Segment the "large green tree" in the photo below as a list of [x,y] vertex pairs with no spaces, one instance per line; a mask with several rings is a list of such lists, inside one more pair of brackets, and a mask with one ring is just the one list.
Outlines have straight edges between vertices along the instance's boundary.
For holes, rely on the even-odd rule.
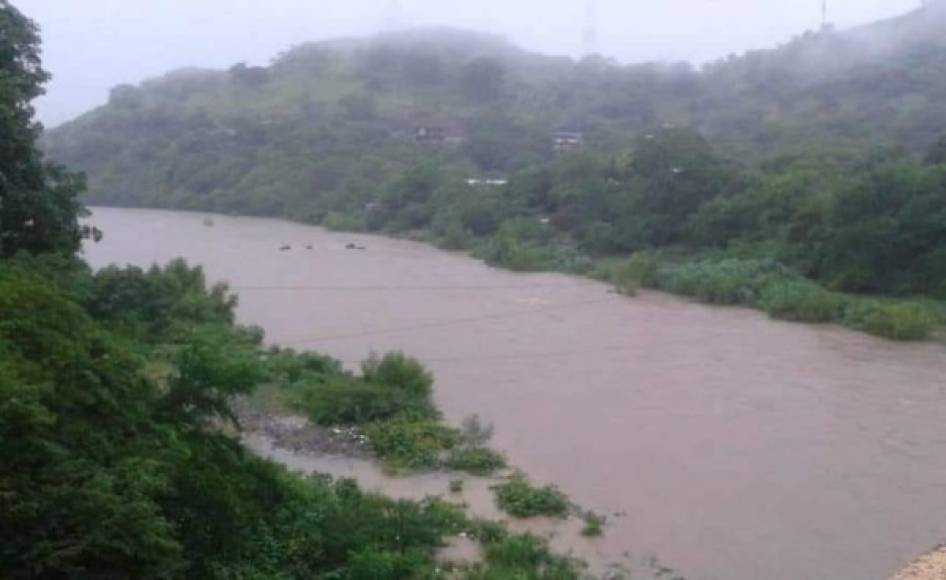
[[52,251],[74,252],[79,246],[81,234],[78,218],[83,210],[76,197],[83,188],[83,178],[58,166],[46,163],[36,145],[41,126],[33,120],[32,100],[43,93],[43,86],[49,77],[40,62],[40,44],[37,26],[6,0],[0,0],[0,256],[7,257],[21,251],[33,253]]

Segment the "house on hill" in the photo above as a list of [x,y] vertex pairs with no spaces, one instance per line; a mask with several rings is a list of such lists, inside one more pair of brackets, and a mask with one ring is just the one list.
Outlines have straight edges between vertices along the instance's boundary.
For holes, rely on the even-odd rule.
[[553,146],[555,151],[561,153],[575,151],[581,149],[584,145],[584,135],[580,132],[571,132],[563,131],[555,133],[553,140]]
[[414,136],[416,143],[423,145],[442,146],[460,145],[465,141],[465,131],[461,124],[454,119],[436,116],[421,116],[414,119]]

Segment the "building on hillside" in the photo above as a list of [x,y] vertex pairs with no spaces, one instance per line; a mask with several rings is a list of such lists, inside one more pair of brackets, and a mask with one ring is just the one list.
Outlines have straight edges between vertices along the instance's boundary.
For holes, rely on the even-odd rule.
[[466,180],[467,185],[477,188],[481,188],[502,187],[508,184],[508,180],[504,178],[471,178]]
[[439,117],[426,116],[414,120],[414,133],[415,141],[419,144],[437,146],[455,146],[463,143],[465,139],[465,132],[462,126],[453,119]]
[[555,133],[553,140],[553,146],[555,151],[561,153],[569,152],[579,150],[584,146],[584,135],[580,132],[566,132],[564,131]]

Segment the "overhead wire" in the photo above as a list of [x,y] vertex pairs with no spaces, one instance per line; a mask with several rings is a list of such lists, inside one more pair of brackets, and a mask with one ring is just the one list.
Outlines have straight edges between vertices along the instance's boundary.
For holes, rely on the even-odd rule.
[[283,346],[301,346],[337,340],[368,337],[381,335],[449,327],[477,323],[492,320],[509,319],[569,308],[574,308],[603,303],[614,299],[610,296],[606,298],[559,304],[528,310],[522,310],[491,314],[440,321],[383,329],[307,338],[288,341],[273,341]]

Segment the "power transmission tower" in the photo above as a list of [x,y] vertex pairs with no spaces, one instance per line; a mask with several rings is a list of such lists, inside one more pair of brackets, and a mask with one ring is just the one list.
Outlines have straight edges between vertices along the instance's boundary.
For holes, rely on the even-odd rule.
[[582,36],[583,52],[583,56],[589,56],[597,53],[598,34],[597,19],[597,14],[593,2],[589,0],[585,6],[585,24]]
[[821,15],[821,25],[822,29],[828,28],[828,0],[822,0]]

